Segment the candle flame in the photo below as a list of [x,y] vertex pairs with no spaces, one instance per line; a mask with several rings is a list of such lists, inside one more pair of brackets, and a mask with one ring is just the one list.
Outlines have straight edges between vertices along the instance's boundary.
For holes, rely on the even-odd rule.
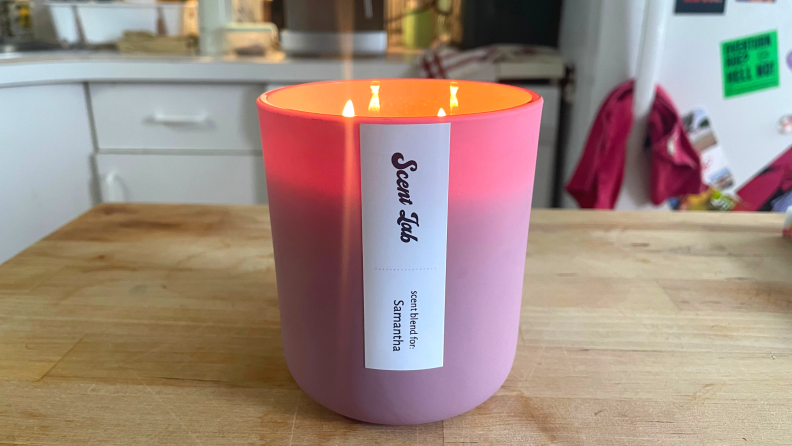
[[380,112],[380,102],[378,94],[380,86],[378,81],[373,81],[370,86],[371,92],[371,97],[370,102],[368,108],[369,112]]
[[457,93],[459,88],[458,84],[455,82],[451,82],[449,87],[450,93],[450,107],[452,111],[453,112],[455,108],[459,107],[459,102],[457,97]]
[[353,104],[351,99],[349,100],[348,100],[342,112],[342,116],[347,117],[353,117],[355,116],[355,112]]
[[442,107],[441,107],[438,112],[437,115],[439,117],[445,117],[446,115],[446,113]]

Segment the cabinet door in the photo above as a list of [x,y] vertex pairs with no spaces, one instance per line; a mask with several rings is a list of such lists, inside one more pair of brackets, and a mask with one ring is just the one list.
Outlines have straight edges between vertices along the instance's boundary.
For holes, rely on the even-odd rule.
[[0,88],[0,205],[0,263],[92,207],[94,203],[90,157],[93,146],[84,88],[82,84]]
[[102,201],[109,202],[201,203],[208,204],[254,204],[267,202],[263,160],[261,156],[253,155],[192,155],[170,154],[109,154],[101,153],[96,156],[102,192]]

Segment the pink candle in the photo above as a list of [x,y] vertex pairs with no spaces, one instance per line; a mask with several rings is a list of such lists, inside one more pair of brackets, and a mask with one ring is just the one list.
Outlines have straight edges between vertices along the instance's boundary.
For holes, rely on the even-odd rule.
[[272,226],[284,349],[289,370],[302,389],[319,403],[346,416],[375,423],[392,424],[426,423],[454,416],[478,406],[498,390],[510,372],[516,348],[530,210],[542,101],[537,94],[511,86],[461,81],[400,79],[396,80],[328,82],[287,87],[263,94],[258,102]]

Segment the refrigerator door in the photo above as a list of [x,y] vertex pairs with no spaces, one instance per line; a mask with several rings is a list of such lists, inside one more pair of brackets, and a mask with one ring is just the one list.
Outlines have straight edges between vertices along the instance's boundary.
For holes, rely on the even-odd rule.
[[[707,110],[715,134],[722,147],[737,186],[744,184],[792,144],[792,133],[779,126],[779,120],[792,113],[792,73],[787,63],[787,56],[792,50],[792,1],[758,2],[727,0],[725,14],[675,14],[669,19],[658,83],[666,88],[676,104],[679,112],[684,115],[695,108],[702,107]],[[766,62],[775,62],[779,78],[778,86],[747,92],[726,97],[721,42],[772,32],[777,32],[777,54],[766,54]],[[757,67],[751,67],[749,76],[756,76]],[[734,71],[734,64],[726,70]]]

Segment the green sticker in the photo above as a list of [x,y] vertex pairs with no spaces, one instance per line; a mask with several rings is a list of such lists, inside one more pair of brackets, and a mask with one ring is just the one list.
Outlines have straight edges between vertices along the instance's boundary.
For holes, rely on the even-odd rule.
[[727,98],[733,96],[779,86],[778,52],[777,45],[777,32],[773,31],[722,42],[721,47],[724,93]]

